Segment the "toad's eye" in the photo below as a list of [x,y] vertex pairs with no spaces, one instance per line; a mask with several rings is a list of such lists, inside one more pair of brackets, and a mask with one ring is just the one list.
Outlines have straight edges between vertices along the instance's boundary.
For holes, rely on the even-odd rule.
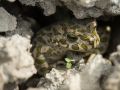
[[68,35],[67,33],[67,37],[68,41],[73,42],[77,41],[78,37],[73,34],[69,33]]

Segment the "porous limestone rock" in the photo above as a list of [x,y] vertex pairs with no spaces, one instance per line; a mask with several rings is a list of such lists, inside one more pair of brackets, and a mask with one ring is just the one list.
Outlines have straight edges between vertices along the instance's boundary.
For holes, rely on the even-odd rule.
[[47,17],[48,16],[55,13],[56,11],[56,6],[60,4],[58,0],[19,0],[21,3],[26,5],[33,6],[40,5],[42,9],[43,7],[44,11],[44,13]]
[[[17,84],[22,83],[20,82],[26,80],[30,77],[35,73],[37,72],[34,66],[34,60],[30,52],[30,48],[33,46],[30,44],[31,38],[33,34],[31,27],[35,22],[31,19],[29,17],[29,20],[25,20],[22,18],[18,18],[18,23],[17,27],[14,31],[10,31],[6,32],[6,35],[7,37],[0,36],[0,68],[0,90],[2,90],[3,86],[5,86],[6,90],[13,90],[13,88],[17,88],[18,87]],[[19,89],[14,89],[17,90]],[[10,86],[12,87],[9,87]]]
[[1,41],[0,46],[0,76],[2,80],[3,84],[10,82],[19,82],[19,80],[25,80],[27,79],[35,73],[36,73],[36,70],[34,66],[34,61],[31,55],[30,50],[31,47],[30,40],[17,34],[14,35],[10,37],[6,37],[6,38],[1,36],[0,39],[0,43]]
[[0,32],[3,32],[15,30],[15,29],[17,25],[16,17],[15,17],[9,13],[2,7],[0,7]]
[[44,8],[44,13],[47,17],[48,16],[55,13],[56,11],[56,7],[59,6],[65,6],[72,11],[76,18],[81,19],[91,17],[95,17],[95,18],[100,16],[103,15],[104,15],[104,13],[110,14],[113,15],[119,15],[120,13],[120,1],[118,0],[19,0],[21,3],[26,5],[33,6],[40,6],[43,10]]
[[58,70],[53,68],[50,72],[51,73],[46,74],[46,77],[45,78],[41,78],[39,84],[38,83],[37,88],[30,88],[27,90],[102,90],[100,84],[100,78],[102,78],[102,76],[107,75],[108,75],[111,68],[111,64],[110,61],[109,61],[105,59],[100,55],[91,55],[91,56],[88,61],[88,62],[85,67],[80,70],[81,71],[74,69],[70,69],[66,71]]
[[111,74],[109,74],[105,80],[103,82],[103,89],[106,90],[120,90],[120,45],[118,45],[117,50],[117,51],[112,53],[110,56],[110,60],[113,62],[114,66],[112,68]]
[[0,36],[0,68],[0,90],[2,90],[3,87],[7,89],[4,90],[13,90],[13,89],[17,90],[18,86],[17,85],[21,83],[21,81],[27,80],[30,77],[35,73],[36,73],[36,70],[34,66],[34,60],[30,52],[30,48],[33,46],[29,43],[31,42],[31,38],[33,34],[31,27],[35,24],[35,21],[33,19],[29,18],[23,19],[20,15],[17,20],[18,22],[16,29],[12,31],[8,31],[5,33],[7,37]]
[[10,31],[6,32],[7,37],[8,36],[11,36],[15,34],[19,34],[19,35],[28,39],[31,39],[32,35],[33,37],[32,26],[34,26],[36,22],[35,21],[34,19],[27,17],[25,18],[27,19],[24,19],[20,16],[19,15],[17,22],[18,23],[16,29],[14,31]]
[[81,90],[102,90],[102,89],[100,85],[100,79],[104,77],[102,76],[105,76],[109,74],[110,72],[110,68],[111,70],[112,65],[110,61],[102,57],[102,55],[93,55],[95,54],[91,55],[91,56],[88,60],[88,62],[86,66],[82,71],[80,74],[81,74],[81,83],[80,84]]

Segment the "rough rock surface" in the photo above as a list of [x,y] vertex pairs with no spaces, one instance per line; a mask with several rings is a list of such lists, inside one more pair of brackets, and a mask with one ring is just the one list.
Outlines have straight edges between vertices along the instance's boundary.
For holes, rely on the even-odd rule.
[[110,75],[105,79],[103,83],[105,83],[103,85],[103,89],[106,90],[120,90],[120,45],[116,48],[119,49],[115,52],[111,54],[110,59],[113,63],[115,65],[112,67],[112,71]]
[[0,90],[4,90],[1,88],[5,87],[3,88],[7,87],[6,88],[5,90],[14,90],[12,89],[17,88],[17,84],[22,83],[20,82],[26,80],[30,77],[35,73],[36,73],[36,70],[34,66],[34,60],[30,52],[30,48],[33,46],[30,43],[31,38],[33,34],[31,27],[32,23],[29,21],[25,20],[19,17],[18,24],[17,28],[13,31],[6,32],[7,37],[0,36]]
[[69,9],[72,11],[76,18],[82,19],[84,18],[91,17],[95,17],[95,18],[100,16],[103,15],[105,14],[103,13],[118,15],[120,14],[120,1],[118,0],[19,0],[21,3],[26,5],[33,6],[39,6],[44,9],[44,13],[47,17],[48,16],[55,13],[56,11],[56,7],[59,6],[64,6],[64,5]]
[[31,28],[35,23],[35,21],[31,18],[28,17],[27,20],[23,19],[20,15],[17,21],[18,21],[17,24],[18,22],[16,29],[14,31],[10,31],[6,32],[7,37],[8,36],[11,36],[15,34],[19,34],[21,36],[26,38],[30,40],[33,35],[32,29]]
[[0,37],[0,43],[1,41],[0,46],[0,76],[2,76],[2,77],[5,81],[6,82],[11,82],[15,81],[19,79],[26,79],[32,75],[32,74],[36,73],[36,70],[34,66],[34,62],[32,57],[30,53],[29,52],[30,46],[31,48],[30,42],[29,40],[25,38],[18,35],[14,35],[14,36],[6,38],[2,37]]
[[15,17],[11,15],[2,7],[0,7],[0,32],[3,32],[15,30],[16,26],[17,26],[17,22]]
[[[38,85],[39,90],[102,90],[99,84],[100,83],[100,79],[102,76],[103,75],[108,75],[109,71],[110,71],[111,65],[110,61],[109,61],[105,59],[100,55],[92,55],[89,59],[89,60],[86,66],[81,70],[80,71],[73,69],[65,71],[55,70],[57,69],[52,69],[50,73],[47,74],[45,78],[41,79]],[[30,90],[38,90],[36,89],[27,89]]]

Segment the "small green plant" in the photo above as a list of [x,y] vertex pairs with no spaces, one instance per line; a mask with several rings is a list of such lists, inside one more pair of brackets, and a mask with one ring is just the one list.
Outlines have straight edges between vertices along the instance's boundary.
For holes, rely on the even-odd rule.
[[75,61],[71,58],[65,58],[66,63],[66,67],[67,69],[71,69],[72,67],[72,62]]

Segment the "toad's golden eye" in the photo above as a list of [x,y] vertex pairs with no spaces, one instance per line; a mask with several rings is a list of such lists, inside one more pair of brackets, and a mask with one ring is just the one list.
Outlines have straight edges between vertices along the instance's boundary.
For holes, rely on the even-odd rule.
[[68,41],[73,42],[77,41],[78,39],[78,37],[73,34],[69,33],[68,35],[67,33],[67,37]]

